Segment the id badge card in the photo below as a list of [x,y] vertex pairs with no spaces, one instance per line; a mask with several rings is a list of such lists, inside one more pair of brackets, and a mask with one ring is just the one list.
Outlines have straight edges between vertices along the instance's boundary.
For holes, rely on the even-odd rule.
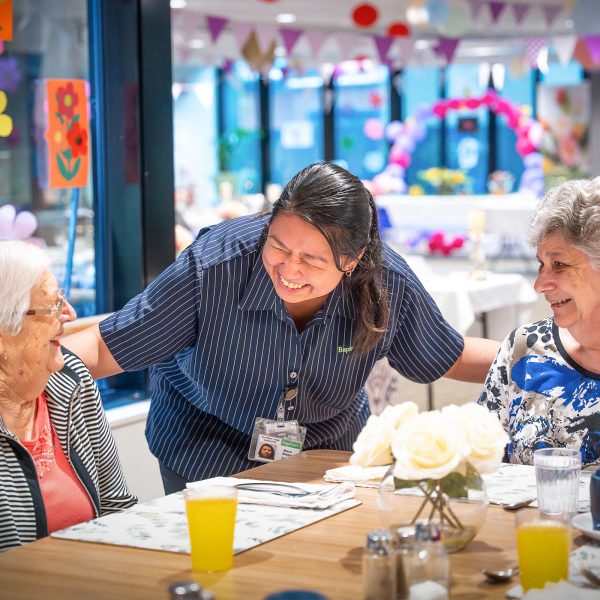
[[248,456],[250,460],[261,462],[272,462],[301,452],[306,434],[306,427],[299,425],[298,421],[279,421],[258,417],[255,421]]

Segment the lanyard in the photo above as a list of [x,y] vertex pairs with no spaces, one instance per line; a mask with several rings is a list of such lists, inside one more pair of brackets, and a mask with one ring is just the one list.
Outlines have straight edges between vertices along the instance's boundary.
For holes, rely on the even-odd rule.
[[294,400],[298,394],[298,390],[297,385],[293,387],[286,387],[283,392],[278,404],[277,411],[277,421],[278,425],[282,425],[284,423],[285,411],[285,403]]

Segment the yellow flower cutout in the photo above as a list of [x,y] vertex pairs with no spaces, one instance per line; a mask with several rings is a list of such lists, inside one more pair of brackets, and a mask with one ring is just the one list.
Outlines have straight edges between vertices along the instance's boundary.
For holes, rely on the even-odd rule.
[[6,93],[0,89],[0,137],[8,137],[11,133],[13,129],[13,122],[11,117],[7,115],[3,114],[6,108],[8,103]]

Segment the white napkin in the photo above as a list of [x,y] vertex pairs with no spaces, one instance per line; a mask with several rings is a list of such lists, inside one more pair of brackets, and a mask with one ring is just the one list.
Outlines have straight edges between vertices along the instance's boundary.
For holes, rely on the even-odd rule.
[[[355,497],[355,487],[352,481],[337,485],[326,485],[302,483],[294,483],[227,477],[219,477],[211,479],[188,483],[187,488],[196,488],[206,486],[226,486],[235,487],[242,483],[263,484],[270,484],[294,486],[312,494],[305,496],[286,496],[266,491],[247,490],[238,488],[238,502],[244,504],[255,504],[299,508],[325,509],[344,500]],[[286,488],[282,487],[280,492],[287,492]],[[274,486],[274,490],[278,489]]]
[[369,467],[364,467],[356,465],[348,465],[341,467],[327,470],[322,478],[326,481],[333,482],[354,482],[355,486],[366,487],[378,487],[385,474],[389,467],[389,465]]

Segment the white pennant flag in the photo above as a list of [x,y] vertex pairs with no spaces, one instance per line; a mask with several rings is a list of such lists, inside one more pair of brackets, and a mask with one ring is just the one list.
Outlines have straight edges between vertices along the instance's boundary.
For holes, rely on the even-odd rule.
[[248,23],[242,22],[230,22],[229,25],[233,33],[240,52],[246,44],[250,35],[252,31],[252,25]]
[[564,36],[555,36],[552,38],[554,49],[561,65],[566,65],[571,61],[577,42],[577,35],[566,35]]

